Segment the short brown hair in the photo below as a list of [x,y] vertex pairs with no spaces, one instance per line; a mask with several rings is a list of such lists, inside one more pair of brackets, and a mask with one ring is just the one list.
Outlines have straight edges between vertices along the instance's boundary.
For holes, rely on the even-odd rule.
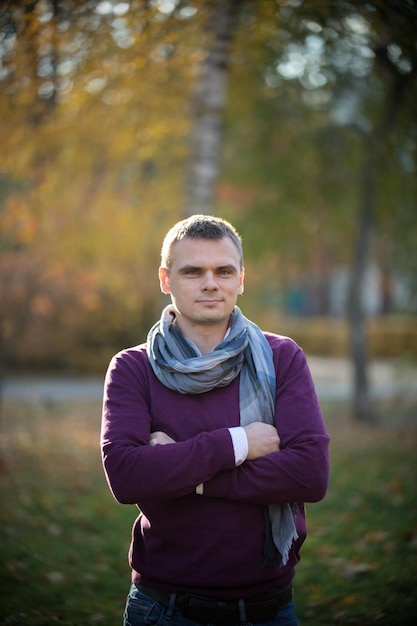
[[174,243],[186,237],[194,239],[221,239],[224,237],[229,237],[235,245],[239,254],[240,260],[240,266],[243,270],[243,254],[242,241],[240,236],[234,227],[225,219],[203,214],[198,214],[189,217],[178,222],[169,230],[164,239],[161,251],[161,268],[170,269],[172,247]]

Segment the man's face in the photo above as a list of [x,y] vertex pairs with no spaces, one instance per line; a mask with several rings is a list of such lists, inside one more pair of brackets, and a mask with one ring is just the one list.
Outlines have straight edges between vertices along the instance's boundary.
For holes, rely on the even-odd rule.
[[197,239],[185,238],[175,243],[171,253],[171,266],[169,270],[160,267],[160,279],[162,292],[170,295],[177,314],[177,321],[183,332],[203,325],[227,328],[228,320],[237,300],[237,296],[243,292],[243,271],[240,267],[240,260],[238,251],[232,240],[228,236],[217,240],[197,238]]

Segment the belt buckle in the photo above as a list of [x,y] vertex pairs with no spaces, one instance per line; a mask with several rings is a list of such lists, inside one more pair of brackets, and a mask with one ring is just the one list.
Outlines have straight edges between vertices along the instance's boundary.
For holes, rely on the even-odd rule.
[[180,609],[182,613],[188,619],[205,623],[213,622],[219,625],[226,624],[230,624],[239,621],[239,613],[237,600],[236,604],[216,599],[205,598],[189,594]]
[[280,603],[276,600],[268,600],[266,601],[260,602],[253,604],[246,605],[246,619],[249,621],[254,623],[268,621],[274,619],[277,613],[280,608]]

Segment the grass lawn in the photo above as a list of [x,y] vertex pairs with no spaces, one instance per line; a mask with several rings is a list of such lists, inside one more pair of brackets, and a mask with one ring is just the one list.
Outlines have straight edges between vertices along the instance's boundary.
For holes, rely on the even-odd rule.
[[[52,405],[4,403],[1,425],[0,519],[2,539],[0,547],[0,625],[116,626],[120,624],[130,576],[126,556],[135,507],[120,506],[111,498],[102,473],[98,447],[100,407],[97,403],[71,403]],[[332,438],[332,474],[328,497],[321,503],[308,506],[309,537],[304,547],[295,582],[296,603],[301,626],[328,626],[336,624],[415,626],[417,622],[417,454],[417,408],[396,402],[382,407],[382,425],[372,429],[351,424],[346,406],[335,403],[322,406]]]

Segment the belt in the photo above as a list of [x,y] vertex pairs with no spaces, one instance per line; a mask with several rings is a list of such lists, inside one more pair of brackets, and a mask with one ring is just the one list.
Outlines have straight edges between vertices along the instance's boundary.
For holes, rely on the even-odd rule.
[[[239,623],[242,617],[242,605],[244,606],[245,614],[248,621],[255,623],[273,619],[280,608],[292,601],[292,584],[284,590],[278,590],[241,599],[227,599],[204,597],[186,593],[176,593],[175,608],[189,619],[206,623],[212,623],[220,625],[227,625]],[[158,602],[169,606],[172,594],[143,586],[137,585],[139,591]]]

